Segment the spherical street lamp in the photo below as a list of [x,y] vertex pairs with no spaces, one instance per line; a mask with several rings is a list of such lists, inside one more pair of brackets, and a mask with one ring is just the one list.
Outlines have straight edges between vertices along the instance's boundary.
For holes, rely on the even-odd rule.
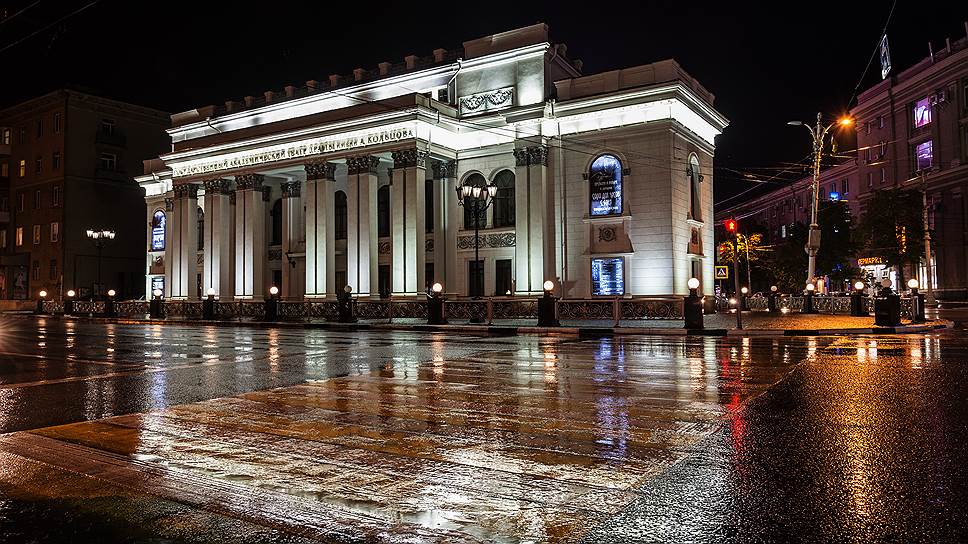
[[546,280],[543,284],[543,289],[546,293],[550,293],[554,288],[554,282],[550,280]]
[[159,289],[155,289],[152,291],[152,295],[156,298],[160,298],[162,295],[162,291]]
[[855,290],[860,291],[864,290],[866,284],[862,281],[856,281],[853,286]]
[[908,288],[911,289],[918,289],[919,287],[919,283],[917,279],[911,278],[907,283]]
[[741,293],[744,295],[748,294],[749,291],[747,287],[742,287],[741,289]]
[[348,285],[346,285],[343,290],[347,295],[351,293],[352,293],[352,287]]
[[778,291],[778,287],[775,285],[774,285],[770,287],[771,292],[776,293]]
[[279,291],[278,286],[277,288],[275,285],[271,286],[269,290],[269,295],[274,296],[278,295]]
[[48,294],[46,290],[40,290],[39,293],[39,297],[43,299],[44,298],[46,298]]
[[108,296],[113,298],[116,294],[116,292],[114,289],[110,289],[107,293]]
[[213,298],[216,294],[216,290],[213,288],[211,287],[207,289],[206,294],[209,298]]
[[692,277],[694,278],[690,278],[687,282],[687,286],[690,290],[694,290],[699,288],[700,282],[698,278]]
[[67,297],[71,298],[75,297],[76,293],[73,289],[69,290],[66,292]]
[[809,283],[807,284],[806,285],[806,290],[812,293],[815,291],[816,287],[813,283]]
[[441,283],[438,282],[433,284],[431,289],[433,293],[439,295],[442,291],[443,287]]

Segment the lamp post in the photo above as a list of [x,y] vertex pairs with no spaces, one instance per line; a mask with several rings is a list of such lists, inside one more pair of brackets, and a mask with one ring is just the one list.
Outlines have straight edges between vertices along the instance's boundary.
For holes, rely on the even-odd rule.
[[684,306],[683,310],[684,320],[684,328],[688,330],[691,329],[704,329],[702,306],[703,297],[698,295],[698,290],[700,283],[698,278],[693,277],[686,282],[689,289],[689,294],[684,300]]
[[443,307],[444,299],[442,294],[443,288],[442,284],[438,282],[433,284],[431,291],[428,295],[428,325],[439,325],[448,323],[444,314]]
[[[463,184],[457,187],[457,191],[458,205],[463,207],[467,205],[467,199],[470,199],[473,206],[474,226],[475,232],[474,236],[475,244],[475,263],[479,263],[479,241],[480,215],[485,212],[493,202],[498,190],[497,186],[493,184],[488,184],[484,186]],[[474,299],[480,299],[482,295],[483,285],[483,277],[480,285],[475,284],[475,292],[471,294]]]
[[107,229],[100,230],[88,229],[86,232],[87,237],[92,241],[97,249],[97,282],[93,291],[95,296],[99,294],[101,287],[101,269],[102,253],[103,247],[107,241],[115,239],[115,231]]
[[824,142],[831,128],[838,125],[845,127],[852,125],[854,121],[848,117],[843,117],[829,124],[825,128],[822,124],[821,115],[818,112],[815,128],[800,121],[788,121],[789,125],[805,127],[810,133],[813,145],[813,181],[812,185],[813,193],[811,205],[811,222],[809,226],[808,238],[805,248],[808,255],[808,269],[807,284],[815,285],[816,263],[816,256],[820,247],[820,229],[818,223],[818,217],[820,173]]
[[923,233],[925,260],[925,288],[926,302],[929,304],[936,304],[936,300],[933,286],[932,265],[932,256],[930,226],[928,208],[926,173],[924,168],[919,170],[922,187],[922,209]]

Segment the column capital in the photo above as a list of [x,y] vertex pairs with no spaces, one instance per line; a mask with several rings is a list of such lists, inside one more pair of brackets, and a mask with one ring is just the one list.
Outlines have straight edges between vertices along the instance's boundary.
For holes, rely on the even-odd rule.
[[227,194],[231,193],[230,184],[231,183],[228,179],[220,178],[206,180],[202,183],[207,194]]
[[336,164],[334,163],[322,161],[315,161],[304,164],[307,180],[317,180],[322,179],[331,181],[335,181],[335,176]]
[[261,190],[264,181],[264,177],[262,174],[252,173],[247,174],[240,174],[235,177],[236,185],[236,191],[249,190]]
[[189,183],[190,184],[184,184],[174,185],[173,189],[174,197],[177,199],[181,199],[188,198],[197,199],[198,185]]
[[548,146],[539,145],[523,148],[518,148],[514,149],[514,154],[517,166],[548,166]]
[[394,168],[417,167],[426,167],[426,160],[429,152],[415,148],[396,150],[391,152],[394,163]]
[[301,196],[301,182],[297,180],[295,181],[281,183],[282,198],[299,197]]
[[377,168],[379,164],[379,157],[368,155],[363,156],[349,157],[346,160],[349,175],[353,175],[369,173],[374,174],[377,172]]
[[431,161],[433,172],[433,179],[438,180],[443,179],[456,178],[456,160],[446,160],[432,159]]

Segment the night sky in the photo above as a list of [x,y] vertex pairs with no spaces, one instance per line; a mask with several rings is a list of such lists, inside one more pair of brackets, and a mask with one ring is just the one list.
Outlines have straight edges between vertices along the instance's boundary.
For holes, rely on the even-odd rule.
[[[764,187],[779,187],[802,174],[802,167],[783,174],[777,169],[802,160],[811,150],[804,129],[785,125],[789,119],[812,120],[818,111],[834,116],[844,111],[879,39],[893,2],[744,3],[718,2],[707,8],[696,2],[607,3],[603,2],[398,2],[381,6],[375,2],[206,2],[102,0],[92,1],[23,0],[0,3],[8,18],[0,22],[1,108],[64,86],[173,112],[275,90],[363,67],[369,69],[382,61],[399,63],[407,53],[427,57],[434,48],[458,49],[463,41],[538,22],[549,24],[554,42],[567,44],[569,57],[583,59],[586,74],[674,58],[716,96],[716,106],[732,123],[717,141],[716,201],[752,187],[743,175],[780,176]],[[929,40],[938,48],[965,35],[968,3],[898,0],[888,31],[895,72],[927,57]],[[860,88],[864,89],[880,80],[880,64],[875,57]]]

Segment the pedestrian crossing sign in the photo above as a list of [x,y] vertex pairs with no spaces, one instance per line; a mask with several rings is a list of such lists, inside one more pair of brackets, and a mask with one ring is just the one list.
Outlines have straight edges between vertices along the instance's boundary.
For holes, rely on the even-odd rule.
[[720,280],[724,280],[728,279],[729,275],[727,266],[715,266],[715,279]]

